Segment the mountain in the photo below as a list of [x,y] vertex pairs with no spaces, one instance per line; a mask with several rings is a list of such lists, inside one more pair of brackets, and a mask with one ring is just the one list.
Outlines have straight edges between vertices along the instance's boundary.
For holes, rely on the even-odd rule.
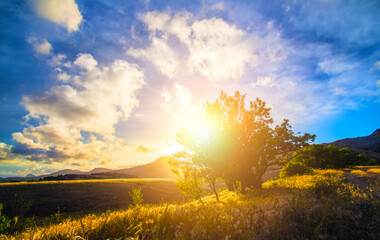
[[125,173],[133,175],[144,178],[176,178],[176,175],[171,171],[171,167],[168,163],[171,157],[167,156],[163,156],[154,161],[154,162],[130,168],[115,170],[115,172],[118,172]]
[[83,174],[87,174],[88,173],[77,170],[67,169],[63,169],[65,170],[62,170],[49,174],[41,176],[39,177],[54,176],[62,175],[73,174],[79,175]]
[[371,158],[375,158],[380,159],[380,129],[378,129],[368,136],[359,137],[353,138],[347,138],[339,140],[329,143],[327,144],[332,144],[338,147],[346,147],[358,153],[362,153],[366,155]]
[[[60,175],[64,176],[69,174],[72,175],[87,175],[103,173],[116,173],[132,175],[141,178],[176,178],[175,174],[171,172],[171,168],[168,163],[171,157],[165,156],[159,158],[153,162],[143,165],[136,166],[134,167],[115,170],[110,169],[106,168],[95,168],[90,171],[84,171],[68,169],[61,170],[53,173],[40,176],[34,176],[34,178],[41,179],[47,177],[56,177]],[[26,178],[32,178],[30,173]],[[14,180],[19,180],[18,178]]]
[[104,168],[94,168],[94,169],[88,172],[84,172],[87,174],[100,173],[102,173],[111,172],[115,170]]

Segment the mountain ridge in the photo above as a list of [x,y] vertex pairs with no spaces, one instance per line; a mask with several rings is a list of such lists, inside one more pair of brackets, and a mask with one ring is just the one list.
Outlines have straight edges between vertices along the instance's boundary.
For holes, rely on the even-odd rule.
[[362,153],[366,155],[367,157],[372,158],[380,159],[380,129],[377,129],[371,134],[367,136],[358,137],[352,138],[346,138],[334,141],[330,143],[325,143],[322,145],[327,145],[332,144],[340,148],[346,147],[357,153]]

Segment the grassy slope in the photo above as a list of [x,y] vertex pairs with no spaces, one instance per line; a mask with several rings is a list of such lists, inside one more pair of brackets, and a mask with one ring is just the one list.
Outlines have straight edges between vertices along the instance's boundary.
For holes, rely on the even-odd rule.
[[[76,236],[80,236],[86,239],[124,239],[135,238],[140,234],[149,234],[149,239],[378,239],[380,233],[379,218],[380,207],[378,199],[372,195],[369,185],[378,186],[380,174],[377,167],[372,171],[365,171],[372,176],[367,178],[366,183],[360,186],[355,185],[346,179],[347,171],[329,170],[317,170],[315,175],[297,176],[286,179],[275,180],[263,184],[263,189],[244,196],[225,191],[221,192],[221,203],[217,203],[212,195],[205,197],[205,205],[201,205],[197,202],[191,202],[183,204],[144,205],[126,210],[103,213],[98,215],[92,214],[76,219],[68,219],[61,223],[35,228],[15,236],[3,236],[4,239],[72,239]],[[352,169],[348,174],[354,174],[356,169]]]

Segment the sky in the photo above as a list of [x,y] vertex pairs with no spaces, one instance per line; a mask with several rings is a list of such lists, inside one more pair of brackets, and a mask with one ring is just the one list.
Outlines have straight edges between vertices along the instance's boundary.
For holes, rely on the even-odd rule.
[[214,102],[222,90],[232,95],[236,90],[247,95],[247,101],[259,97],[272,107],[272,116],[277,124],[288,118],[295,132],[317,134],[316,143],[330,142],[344,138],[370,135],[380,126],[380,2],[376,0],[359,1],[327,0],[304,1],[238,0],[215,1],[147,0],[126,1],[110,0],[1,0],[0,5],[0,177],[47,174],[65,168],[87,170],[97,167],[120,168],[148,163],[161,156],[170,154],[178,147],[175,142],[176,132],[200,119],[205,102]]

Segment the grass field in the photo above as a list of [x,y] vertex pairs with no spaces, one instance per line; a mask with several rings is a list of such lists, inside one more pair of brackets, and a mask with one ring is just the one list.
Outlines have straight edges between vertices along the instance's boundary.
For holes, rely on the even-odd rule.
[[[217,203],[213,195],[205,196],[203,205],[196,201],[177,203],[145,204],[124,210],[110,211],[78,217],[69,217],[57,223],[52,223],[41,226],[34,227],[12,235],[3,235],[1,239],[124,239],[138,239],[140,233],[143,237],[150,235],[145,239],[379,239],[380,233],[380,209],[379,198],[372,189],[379,186],[380,175],[377,167],[337,170],[315,170],[312,175],[297,176],[281,179],[271,180],[263,184],[263,189],[250,192],[246,196],[224,190],[220,194],[221,203]],[[132,182],[122,184],[140,185],[143,190],[149,188],[145,183],[157,187],[161,184],[174,184],[170,181]],[[83,183],[76,184],[60,184],[66,187],[73,186],[78,187]],[[144,194],[144,202],[149,202],[148,196]],[[368,173],[356,175],[358,170]],[[54,184],[41,184],[40,186],[54,186]],[[28,186],[23,183],[15,186]],[[84,186],[95,183],[84,183]],[[103,187],[109,188],[105,182]]]
[[81,180],[34,182],[4,183],[0,183],[0,202],[5,205],[5,211],[9,211],[8,208],[17,200],[33,202],[26,214],[28,216],[47,216],[55,213],[59,210],[62,213],[70,214],[75,213],[86,213],[103,212],[107,210],[125,209],[133,202],[128,192],[134,187],[141,188],[144,198],[144,202],[152,204],[154,203],[178,201],[181,197],[173,180],[165,179],[110,179],[108,180]]

